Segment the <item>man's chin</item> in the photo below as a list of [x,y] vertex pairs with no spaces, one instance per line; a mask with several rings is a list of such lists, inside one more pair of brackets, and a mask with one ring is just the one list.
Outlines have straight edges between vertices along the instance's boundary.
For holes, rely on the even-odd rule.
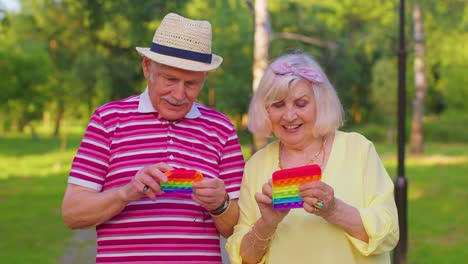
[[169,121],[174,121],[182,119],[188,113],[185,111],[181,111],[177,112],[171,111],[165,111],[160,113],[160,115],[165,119]]

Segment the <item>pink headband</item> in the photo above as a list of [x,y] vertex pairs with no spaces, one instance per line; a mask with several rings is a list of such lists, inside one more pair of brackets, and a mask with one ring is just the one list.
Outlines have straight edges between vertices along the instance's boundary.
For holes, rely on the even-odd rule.
[[293,66],[290,64],[286,62],[278,63],[280,62],[274,62],[270,67],[275,74],[280,75],[288,76],[293,74],[297,76],[307,80],[311,82],[318,83],[323,83],[323,79],[320,73],[317,71],[313,69],[306,67],[299,67]]

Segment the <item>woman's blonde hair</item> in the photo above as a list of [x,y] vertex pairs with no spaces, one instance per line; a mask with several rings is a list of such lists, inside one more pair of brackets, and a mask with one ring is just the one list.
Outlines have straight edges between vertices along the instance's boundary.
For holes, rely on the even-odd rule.
[[[272,130],[271,120],[269,118],[267,108],[274,102],[286,98],[290,88],[295,86],[299,81],[306,81],[314,92],[317,117],[315,122],[313,134],[318,137],[326,134],[337,129],[343,125],[344,119],[344,114],[342,106],[335,89],[331,84],[318,63],[314,59],[312,56],[302,53],[296,53],[294,54],[286,54],[279,57],[273,61],[267,69],[258,86],[250,103],[248,114],[248,127],[251,132],[263,136],[271,136]],[[297,74],[278,75],[272,69],[272,65],[285,64],[296,68],[307,69],[314,71],[321,77],[321,82],[312,82],[308,81]]]

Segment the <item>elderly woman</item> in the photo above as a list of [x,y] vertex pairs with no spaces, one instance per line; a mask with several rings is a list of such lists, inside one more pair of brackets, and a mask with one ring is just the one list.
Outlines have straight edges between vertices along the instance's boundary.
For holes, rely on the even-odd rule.
[[[372,143],[360,134],[337,131],[343,122],[343,110],[335,90],[320,67],[313,58],[305,54],[287,54],[276,59],[267,70],[251,102],[249,113],[249,128],[251,132],[267,136],[273,134],[279,140],[271,143],[253,155],[246,165],[239,198],[240,219],[226,245],[232,263],[382,263],[390,263],[389,253],[397,243],[399,235],[397,212],[393,194],[394,187]],[[304,166],[316,163],[321,169],[321,180],[298,185],[298,194],[302,199],[302,208],[278,210],[273,205],[271,174],[278,170]]]

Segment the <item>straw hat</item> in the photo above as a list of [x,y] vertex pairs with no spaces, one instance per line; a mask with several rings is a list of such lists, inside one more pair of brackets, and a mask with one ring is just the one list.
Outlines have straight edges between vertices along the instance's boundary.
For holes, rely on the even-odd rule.
[[156,62],[174,67],[192,71],[210,71],[216,69],[222,63],[223,58],[217,55],[213,54],[211,50],[212,36],[211,24],[207,21],[190,20],[174,13],[168,13],[164,18],[154,35],[151,48],[135,47],[139,54],[148,58]]

